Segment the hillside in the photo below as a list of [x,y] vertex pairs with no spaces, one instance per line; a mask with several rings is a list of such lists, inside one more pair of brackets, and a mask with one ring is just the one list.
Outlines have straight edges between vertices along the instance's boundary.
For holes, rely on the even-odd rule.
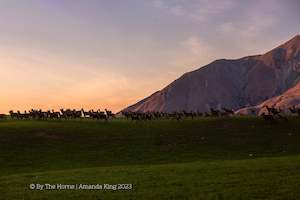
[[[169,120],[162,120],[138,123],[122,120],[108,122],[90,121],[0,121],[0,199],[18,200],[23,199],[84,199],[88,200],[101,199],[245,199],[299,199],[300,149],[300,133],[299,119],[291,117],[288,123],[269,124],[259,118],[201,118],[201,119],[177,121]],[[28,185],[33,183],[68,184],[107,184],[129,183],[133,184],[133,190],[129,191],[69,190],[30,190]]]
[[134,111],[141,112],[154,111],[169,112],[186,110],[187,111],[206,111],[210,108],[216,108],[225,107],[237,110],[244,107],[250,106],[254,106],[270,98],[274,97],[283,93],[299,82],[300,78],[300,37],[299,35],[284,44],[262,55],[251,56],[235,60],[228,60],[224,59],[215,61],[194,71],[185,74],[163,89],[146,98],[135,104],[124,109],[124,111]]
[[271,98],[256,106],[249,107],[243,108],[237,111],[236,113],[239,114],[250,114],[252,113],[261,114],[266,111],[266,106],[270,107],[274,107],[278,109],[280,108],[283,112],[288,113],[289,113],[289,108],[293,107],[294,106],[299,107],[300,105],[300,83],[297,84],[297,85],[288,90],[282,94],[278,96]]

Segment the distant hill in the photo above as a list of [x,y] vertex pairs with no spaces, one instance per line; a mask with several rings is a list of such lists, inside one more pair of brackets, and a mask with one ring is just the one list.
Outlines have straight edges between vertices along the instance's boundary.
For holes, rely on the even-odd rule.
[[139,112],[156,111],[166,112],[181,111],[206,111],[210,108],[219,108],[224,107],[236,110],[257,105],[269,99],[282,94],[297,84],[300,80],[300,35],[297,35],[286,43],[262,55],[251,56],[233,60],[229,60],[225,59],[217,60],[209,64],[194,71],[186,73],[163,89],[142,100],[135,104],[124,109],[124,111],[135,111]]

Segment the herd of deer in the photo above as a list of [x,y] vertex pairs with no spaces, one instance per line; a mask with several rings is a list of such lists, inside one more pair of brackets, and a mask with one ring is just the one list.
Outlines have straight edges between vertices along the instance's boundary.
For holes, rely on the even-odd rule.
[[101,110],[93,111],[95,110],[85,111],[84,109],[78,110],[72,109],[74,110],[68,109],[64,110],[64,109],[59,110],[61,111],[57,111],[51,110],[53,111],[47,110],[49,111],[35,110],[33,109],[29,111],[22,113],[19,111],[16,112],[12,111],[9,112],[11,118],[14,119],[75,119],[86,118],[103,120],[107,120],[110,118],[115,118],[115,114],[111,113],[113,112],[106,109],[104,110],[106,111],[99,111]]
[[[50,110],[46,111],[38,110],[31,109],[30,111],[25,111],[22,113],[19,111],[15,112],[11,110],[9,113],[10,119],[37,119],[41,120],[50,119],[80,119],[84,118],[89,119],[108,120],[116,117],[116,114],[109,110],[105,109],[105,111],[99,111],[101,110],[93,111],[95,110],[85,111],[84,109],[78,110],[72,109],[74,110],[68,109],[66,110],[62,109],[59,111]],[[218,110],[211,108],[209,112],[202,113],[200,112],[185,112],[187,111],[169,113],[159,112],[148,112],[144,113],[140,112],[120,112],[121,116],[123,116],[127,119],[136,120],[151,120],[163,118],[167,118],[179,120],[183,118],[210,117],[209,116],[217,117],[220,116],[230,116],[234,115],[234,111],[230,109],[222,108],[222,110]],[[0,120],[9,117],[4,115],[0,115]]]
[[[270,121],[274,121],[278,119],[280,120],[287,121],[288,121],[287,117],[284,114],[282,109],[280,108],[270,107],[266,105],[262,108],[266,108],[266,112],[264,112],[260,115],[265,119],[263,120]],[[300,108],[295,106],[291,106],[293,107],[288,108],[291,114],[295,115],[300,116]]]
[[232,116],[234,115],[234,111],[230,109],[224,108],[221,109],[223,110],[217,110],[212,108],[211,107],[210,112],[203,112],[205,113],[199,112],[187,112],[185,111],[168,113],[162,112],[138,112],[124,111],[123,110],[122,115],[126,117],[126,119],[137,120],[150,120],[163,118],[180,120],[183,118],[193,118],[191,119],[198,117],[207,117],[211,116],[213,117],[228,116]]
[[[38,110],[31,109],[30,111],[22,113],[19,111],[16,112],[12,111],[8,112],[11,119],[36,119],[40,120],[53,119],[89,119],[104,120],[106,121],[110,119],[116,118],[116,114],[111,111],[106,109],[103,111],[99,110],[95,111],[94,110],[86,111],[83,109],[80,110],[62,109],[59,111],[50,110],[46,111]],[[223,108],[219,110],[211,108],[209,112],[185,112],[187,111],[169,113],[161,112],[138,112],[122,111],[120,116],[124,116],[126,119],[137,120],[148,120],[163,119],[161,118],[180,120],[184,118],[210,117],[219,117],[234,116],[235,112],[231,109]],[[264,120],[268,121],[272,121],[281,120],[286,121],[288,120],[283,113],[283,111],[279,108],[264,106],[266,108],[266,112],[264,112],[260,115]],[[289,108],[290,113],[300,116],[300,108],[294,106]],[[0,119],[4,119],[9,116],[0,113]]]

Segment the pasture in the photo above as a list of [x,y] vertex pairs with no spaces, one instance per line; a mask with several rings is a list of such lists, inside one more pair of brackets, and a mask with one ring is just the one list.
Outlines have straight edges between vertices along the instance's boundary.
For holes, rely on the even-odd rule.
[[[289,118],[288,122],[279,121],[271,123],[255,117],[238,117],[220,118],[206,117],[208,118],[186,119],[180,121],[164,119],[148,121],[134,121],[117,119],[109,121],[83,120],[4,120],[0,122],[0,199],[140,199],[300,199],[300,126],[300,119],[296,117]],[[72,184],[111,184],[126,183],[133,184],[133,190],[29,190],[29,183]]]

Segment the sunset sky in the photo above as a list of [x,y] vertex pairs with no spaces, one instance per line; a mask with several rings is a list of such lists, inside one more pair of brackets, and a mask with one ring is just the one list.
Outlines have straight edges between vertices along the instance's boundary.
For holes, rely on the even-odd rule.
[[184,73],[198,68],[218,58],[238,58],[248,55],[264,53],[300,33],[300,0],[294,0],[130,0],[0,0],[0,113],[6,113],[12,109],[27,110],[31,108],[53,109],[68,108],[102,109],[107,108],[117,111],[162,88]]

